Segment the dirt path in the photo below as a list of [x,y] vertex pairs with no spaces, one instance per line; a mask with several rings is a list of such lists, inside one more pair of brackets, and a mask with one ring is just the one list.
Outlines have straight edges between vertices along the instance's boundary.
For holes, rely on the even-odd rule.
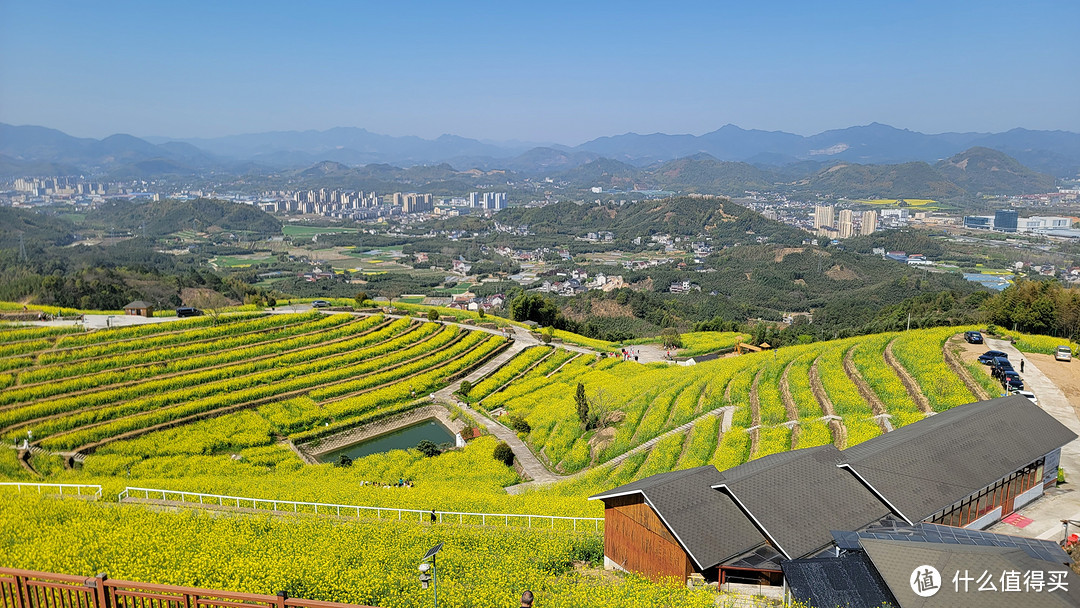
[[929,414],[934,413],[928,401],[913,378],[908,372],[897,360],[891,349],[895,339],[887,343],[884,353],[885,362],[896,372],[909,395],[923,412]]
[[853,362],[853,354],[855,346],[851,346],[843,357],[843,366],[846,373],[855,385],[859,393],[871,406],[875,418],[884,433],[892,431],[891,417],[885,405],[867,383]]
[[991,397],[983,388],[972,376],[970,372],[962,362],[957,354],[953,349],[955,336],[945,341],[943,345],[943,352],[945,361],[950,368],[961,380],[969,391],[975,396],[977,400],[985,400]]

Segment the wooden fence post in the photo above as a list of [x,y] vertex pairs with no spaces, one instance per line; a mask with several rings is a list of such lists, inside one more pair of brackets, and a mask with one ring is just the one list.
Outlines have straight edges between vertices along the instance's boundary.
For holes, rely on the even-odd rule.
[[106,589],[106,582],[108,578],[108,574],[103,572],[88,580],[88,584],[94,587],[94,601],[96,608],[109,608],[109,601]]
[[277,596],[275,604],[276,608],[286,608],[286,600],[288,599],[288,595],[286,591],[282,590],[277,592],[276,596]]

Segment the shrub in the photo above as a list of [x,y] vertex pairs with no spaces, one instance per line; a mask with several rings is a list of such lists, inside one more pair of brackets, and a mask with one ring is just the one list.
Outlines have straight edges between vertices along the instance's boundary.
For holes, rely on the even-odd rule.
[[527,421],[521,416],[517,414],[509,414],[505,416],[505,424],[517,432],[527,434],[531,432],[531,427]]
[[496,445],[493,451],[493,455],[494,459],[501,462],[507,466],[513,466],[514,455],[511,447],[505,442],[501,442]]
[[440,315],[437,310],[432,309],[427,312],[427,319],[430,321],[437,321]]
[[353,459],[343,453],[339,457],[338,461],[334,466],[341,467],[351,467],[353,463]]
[[466,380],[462,380],[458,392],[463,398],[468,396],[472,389],[472,385],[470,381]]
[[415,448],[427,457],[433,457],[439,455],[441,452],[440,448],[433,442],[425,439],[420,441]]

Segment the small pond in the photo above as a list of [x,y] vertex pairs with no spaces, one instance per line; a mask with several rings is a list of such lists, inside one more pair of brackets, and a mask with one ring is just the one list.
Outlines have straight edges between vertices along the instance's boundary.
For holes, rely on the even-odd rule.
[[397,449],[412,449],[421,441],[426,439],[436,444],[454,443],[456,436],[435,419],[431,418],[400,429],[322,454],[317,458],[321,463],[337,463],[342,453],[354,460],[369,455]]

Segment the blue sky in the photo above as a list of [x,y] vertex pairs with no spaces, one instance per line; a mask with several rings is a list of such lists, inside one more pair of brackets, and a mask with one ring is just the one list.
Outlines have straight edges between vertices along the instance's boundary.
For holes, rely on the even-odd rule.
[[0,122],[49,126],[78,136],[101,137],[114,133],[199,137],[266,131],[357,126],[381,133],[432,138],[444,133],[487,139],[576,144],[594,137],[628,132],[705,133],[726,124],[807,134],[876,121],[924,132],[1006,130],[1015,127],[1080,131],[1080,2],[917,1],[805,2],[415,2],[313,1],[55,2],[47,0],[0,0]]

